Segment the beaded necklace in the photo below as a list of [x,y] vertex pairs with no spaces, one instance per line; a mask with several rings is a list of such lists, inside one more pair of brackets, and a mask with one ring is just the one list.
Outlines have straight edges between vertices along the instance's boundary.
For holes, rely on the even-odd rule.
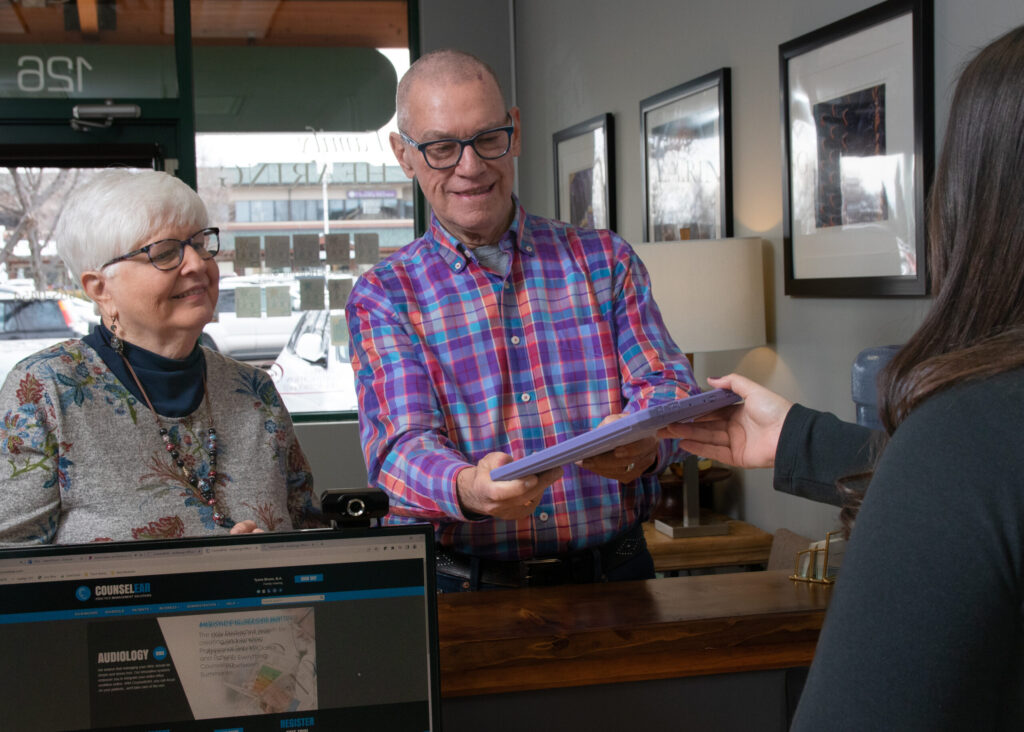
[[179,468],[190,486],[199,490],[201,497],[213,510],[213,521],[224,528],[232,528],[236,523],[219,507],[214,487],[217,475],[216,469],[218,452],[216,431],[213,422],[213,414],[209,402],[209,391],[206,384],[205,369],[203,375],[204,402],[210,426],[207,431],[207,450],[209,458],[209,470],[206,478],[200,478],[195,471],[187,468],[180,454],[179,447],[172,441],[169,431],[162,423],[147,394],[133,368],[125,356],[118,352],[128,369],[153,416],[166,450]]

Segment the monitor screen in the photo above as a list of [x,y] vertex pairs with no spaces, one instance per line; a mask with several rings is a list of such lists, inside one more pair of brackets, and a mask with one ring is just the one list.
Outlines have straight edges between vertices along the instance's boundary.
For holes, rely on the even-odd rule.
[[440,715],[432,533],[427,525],[261,534],[229,537],[8,549],[0,551],[0,643],[5,660],[0,666],[0,704],[4,731],[125,730],[177,732],[366,729],[422,732],[439,728]]

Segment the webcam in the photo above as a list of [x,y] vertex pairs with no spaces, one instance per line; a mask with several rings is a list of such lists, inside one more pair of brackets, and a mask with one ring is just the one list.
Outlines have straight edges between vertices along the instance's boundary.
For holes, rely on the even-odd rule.
[[322,509],[326,517],[339,526],[370,526],[375,519],[379,524],[379,519],[387,515],[389,508],[389,498],[383,491],[372,489],[363,490],[328,490],[321,494]]

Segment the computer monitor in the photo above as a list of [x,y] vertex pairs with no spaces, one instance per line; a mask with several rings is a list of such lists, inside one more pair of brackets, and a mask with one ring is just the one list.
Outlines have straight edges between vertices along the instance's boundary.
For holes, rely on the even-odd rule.
[[152,732],[229,732],[359,730],[423,732],[440,728],[440,696],[432,531],[425,525],[256,534],[241,536],[7,549],[0,551],[0,705],[4,731],[98,730]]

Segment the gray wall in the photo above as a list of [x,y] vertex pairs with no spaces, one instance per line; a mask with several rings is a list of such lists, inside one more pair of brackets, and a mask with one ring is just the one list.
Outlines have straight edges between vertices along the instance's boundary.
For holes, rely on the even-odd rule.
[[512,3],[508,0],[419,0],[421,53],[425,53],[439,48],[454,47],[473,54],[483,59],[492,67],[504,90],[508,101],[513,102],[515,91],[513,57],[511,44],[512,28]]
[[[554,215],[551,140],[552,133],[604,112],[614,113],[618,231],[631,241],[641,241],[641,144],[638,101],[723,66],[732,68],[733,172],[735,236],[760,236],[766,241],[769,346],[751,351],[696,355],[695,369],[699,380],[736,370],[793,399],[853,420],[854,412],[849,390],[849,368],[855,356],[863,347],[902,342],[915,328],[929,304],[929,299],[817,299],[788,297],[783,294],[778,44],[875,4],[869,0],[720,0],[715,3],[673,0],[515,0],[517,98],[522,111],[524,150],[519,166],[519,193],[526,208],[545,215]],[[1024,4],[1018,0],[935,0],[936,139],[940,141],[958,67],[972,50],[1024,20]],[[730,512],[769,531],[783,526],[807,535],[820,536],[835,524],[836,510],[772,491],[770,470],[747,471],[721,499]]]
[[310,464],[314,478],[314,489],[318,495],[327,490],[350,489],[363,489],[367,484],[367,472],[361,450],[357,423],[353,420],[342,422],[311,422],[295,424],[296,436]]

